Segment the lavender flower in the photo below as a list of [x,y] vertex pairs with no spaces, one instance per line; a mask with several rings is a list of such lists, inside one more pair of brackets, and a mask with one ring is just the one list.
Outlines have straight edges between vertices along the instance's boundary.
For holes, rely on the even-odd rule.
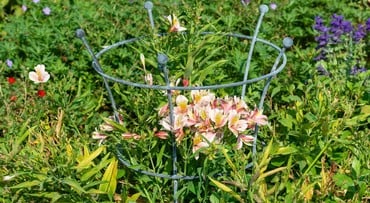
[[330,72],[329,72],[321,65],[320,64],[317,68],[317,70],[320,76],[321,75],[330,76],[331,75]]
[[325,60],[326,58],[327,53],[323,50],[321,50],[318,56],[315,57],[314,60],[315,61]]
[[[318,52],[317,56],[312,59],[318,62],[323,60],[327,62],[328,66],[327,65],[328,70],[325,69],[322,64],[318,63],[317,70],[319,74],[328,76],[341,72],[336,72],[336,67],[340,68],[345,67],[352,76],[368,70],[358,64],[364,63],[364,59],[362,55],[357,54],[364,50],[361,45],[357,45],[357,43],[361,43],[370,30],[370,17],[365,24],[359,24],[355,26],[349,21],[345,20],[342,15],[332,14],[330,25],[326,27],[321,16],[316,16],[313,28],[315,30],[319,33],[315,38],[317,45]],[[356,46],[355,53],[351,52],[349,41],[352,39],[354,43],[353,46]],[[358,62],[352,62],[356,60]]]
[[315,39],[318,43],[317,49],[320,48],[325,47],[329,42],[330,34],[329,36],[328,32],[324,32],[326,33],[323,33],[315,38]]
[[12,68],[13,64],[12,60],[8,59],[7,58],[6,63],[9,68]]
[[271,4],[270,2],[270,7],[272,10],[276,10],[277,8],[277,4],[273,2]]
[[44,15],[50,15],[51,13],[51,9],[49,7],[45,7],[42,11],[43,11]]
[[368,18],[366,22],[366,31],[369,32],[370,32],[370,18]]
[[355,42],[359,42],[360,41],[366,36],[365,25],[363,25],[359,24],[356,31],[353,34],[353,39]]
[[351,69],[350,74],[352,75],[356,75],[363,72],[365,72],[368,70],[364,67],[359,67],[356,65]]
[[33,3],[39,3],[40,0],[33,0]]
[[320,32],[328,32],[329,29],[325,26],[321,17],[320,16],[316,16],[315,19],[315,23],[313,27],[316,30]]
[[22,5],[22,7],[21,7],[24,13],[25,12],[26,12],[28,8],[27,7],[26,5]]
[[343,16],[341,15],[334,14],[332,17],[332,20],[330,24],[331,25],[330,30],[330,31],[332,34],[332,41],[335,43],[340,42],[340,39],[343,34],[350,33],[352,30],[353,29],[350,21],[345,21]]

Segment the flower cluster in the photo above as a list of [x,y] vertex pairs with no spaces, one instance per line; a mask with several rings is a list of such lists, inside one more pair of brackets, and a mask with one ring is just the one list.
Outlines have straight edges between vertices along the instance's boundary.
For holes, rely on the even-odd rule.
[[[38,64],[34,69],[36,70],[34,71],[29,72],[29,79],[34,82],[34,83],[39,85],[39,88],[37,94],[39,97],[43,97],[46,96],[46,92],[43,88],[43,84],[39,84],[41,83],[45,83],[50,79],[50,75],[45,69],[45,65],[41,64]],[[14,65],[12,60],[10,59],[6,59],[5,63],[9,69],[10,70],[10,74],[7,74],[10,76],[7,76],[7,81],[9,85],[15,85],[15,84],[17,80],[15,76],[12,74],[14,74],[12,70],[13,66]],[[17,96],[14,94],[12,94],[9,100],[14,102],[17,100]]]
[[[225,135],[231,135],[235,137],[237,141],[236,148],[238,149],[242,148],[243,143],[247,145],[254,141],[254,137],[246,134],[251,130],[254,129],[255,125],[267,125],[267,117],[261,113],[258,109],[250,110],[244,101],[238,97],[234,97],[216,98],[214,94],[206,90],[193,90],[191,93],[191,102],[183,95],[177,95],[175,102],[175,106],[173,110],[174,115],[173,121],[171,121],[169,113],[169,105],[167,104],[160,108],[159,114],[162,118],[160,122],[165,131],[159,131],[156,135],[161,138],[166,138],[167,132],[171,131],[176,138],[177,143],[181,143],[181,142],[187,134],[191,134],[193,141],[193,154],[205,148],[209,147],[211,143],[220,144]],[[199,158],[197,154],[195,158]]]
[[[314,59],[315,61],[319,62],[318,68],[319,74],[330,75],[332,74],[327,70],[329,64],[339,68],[343,68],[337,65],[338,62],[343,64],[350,74],[358,73],[366,70],[364,66],[366,62],[366,54],[364,50],[364,40],[370,32],[370,18],[363,24],[353,25],[350,21],[343,19],[345,18],[341,15],[334,14],[331,19],[330,25],[326,26],[323,20],[320,16],[315,16],[315,23],[312,28],[320,34],[316,38],[318,54]],[[337,63],[335,64],[331,64],[330,62]],[[322,63],[327,62],[329,63]]]

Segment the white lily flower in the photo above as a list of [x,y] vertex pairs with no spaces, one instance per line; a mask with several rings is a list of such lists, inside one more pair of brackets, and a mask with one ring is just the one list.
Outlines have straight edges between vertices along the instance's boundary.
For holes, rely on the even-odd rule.
[[45,66],[46,65],[40,64],[35,67],[35,71],[31,71],[29,74],[29,79],[36,83],[43,83],[47,82],[50,78],[50,74],[46,71],[45,70]]

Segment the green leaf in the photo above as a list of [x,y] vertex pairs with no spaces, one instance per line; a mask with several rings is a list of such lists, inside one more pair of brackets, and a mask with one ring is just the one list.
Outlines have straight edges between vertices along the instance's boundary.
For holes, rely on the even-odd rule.
[[37,127],[38,126],[34,126],[32,127],[27,129],[28,124],[29,120],[22,125],[22,126],[16,140],[15,141],[12,151],[10,153],[10,157],[14,157],[21,149],[20,145],[24,142],[25,139],[29,136],[31,131]]
[[89,194],[105,194],[105,192],[95,189],[90,189],[86,192]]
[[295,153],[299,150],[295,147],[290,146],[286,147],[281,147],[273,154],[278,155],[286,155]]
[[117,160],[114,158],[109,165],[106,170],[103,176],[102,181],[104,181],[104,183],[100,184],[99,189],[100,191],[107,192],[110,197],[113,197],[114,194],[116,189],[117,183],[117,179],[116,181],[117,176],[118,166],[118,160]]
[[236,193],[230,188],[224,184],[218,181],[211,178],[212,177],[207,177],[211,180],[211,182],[214,184],[220,189],[230,194],[239,201],[242,202],[243,200],[240,195],[239,195]]
[[238,174],[238,170],[237,170],[235,165],[234,164],[231,160],[228,154],[227,155],[227,150],[224,148],[222,148],[222,152],[227,162],[230,167],[234,172],[236,174]]
[[189,181],[189,183],[187,185],[188,190],[192,192],[194,194],[196,194],[196,191],[195,186],[193,182],[194,181]]
[[218,66],[220,66],[226,63],[228,61],[226,60],[220,60],[218,61],[213,63],[207,67],[206,67],[203,69],[199,71],[198,70],[197,76],[198,74],[198,78],[195,79],[198,81],[204,81],[205,79],[208,75],[213,73],[214,71],[213,69]]
[[293,123],[294,122],[292,117],[288,114],[287,113],[286,118],[280,118],[279,121],[281,124],[289,129],[292,129]]
[[139,198],[141,194],[140,193],[136,193],[131,196],[127,197],[126,202],[127,203],[136,203]]
[[286,96],[288,97],[284,96],[283,95],[282,100],[288,102],[298,101],[302,101],[301,98],[295,95],[289,95],[291,96]]
[[316,122],[317,121],[317,117],[313,114],[310,112],[309,112],[305,114],[304,117],[305,118],[311,123]]
[[76,166],[77,171],[79,172],[90,165],[95,158],[100,155],[100,154],[105,148],[106,147],[102,146],[100,147],[92,153],[88,155],[89,156],[83,158],[80,163]]
[[365,105],[361,107],[361,114],[368,115],[370,115],[370,105]]
[[229,187],[222,183],[218,181],[213,179],[210,177],[208,177],[212,182],[213,183],[220,189],[224,191],[229,193],[233,192],[232,189],[229,188]]
[[278,86],[274,88],[271,93],[271,98],[275,96],[278,92],[280,92],[281,89],[280,86]]
[[344,174],[335,174],[333,177],[333,179],[336,185],[343,188],[344,189],[348,189],[349,187],[353,187],[354,185],[354,181],[348,176]]
[[82,181],[86,181],[91,177],[97,173],[101,171],[100,170],[107,166],[112,160],[113,159],[106,160],[109,156],[111,154],[107,154],[100,162],[98,165],[92,168],[88,171],[82,175],[81,180]]
[[80,195],[83,193],[87,193],[86,192],[80,185],[76,180],[68,179],[66,179],[62,181],[64,183],[70,186]]
[[38,185],[42,184],[41,183],[41,182],[37,180],[32,180],[34,181],[29,181],[18,184],[14,186],[8,188],[15,189],[24,188],[28,188]]
[[359,160],[355,158],[354,158],[352,162],[352,167],[356,174],[356,177],[360,177],[361,173],[361,164]]
[[213,203],[220,203],[220,201],[218,197],[216,197],[213,193],[210,197],[210,202]]
[[39,197],[41,197],[51,199],[51,202],[55,202],[63,196],[61,195],[57,192],[44,192],[42,193],[34,194],[30,194],[30,196]]

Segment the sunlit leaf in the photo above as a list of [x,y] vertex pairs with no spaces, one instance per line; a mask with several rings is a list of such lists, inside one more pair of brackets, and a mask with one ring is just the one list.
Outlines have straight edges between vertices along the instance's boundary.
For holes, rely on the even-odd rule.
[[117,175],[118,168],[117,170],[118,164],[118,160],[114,159],[113,159],[107,168],[103,176],[102,181],[104,181],[104,183],[100,184],[99,189],[101,191],[107,192],[107,194],[111,197],[113,197],[114,194],[116,189],[117,183],[117,179],[116,181]]
[[96,157],[100,155],[100,154],[105,148],[106,147],[102,146],[100,147],[96,150],[90,154],[88,155],[90,156],[84,157],[84,158],[76,167],[77,171],[80,171],[85,168],[89,166]]
[[76,180],[68,179],[66,179],[62,181],[64,183],[70,186],[79,194],[86,193],[86,192],[80,185]]

